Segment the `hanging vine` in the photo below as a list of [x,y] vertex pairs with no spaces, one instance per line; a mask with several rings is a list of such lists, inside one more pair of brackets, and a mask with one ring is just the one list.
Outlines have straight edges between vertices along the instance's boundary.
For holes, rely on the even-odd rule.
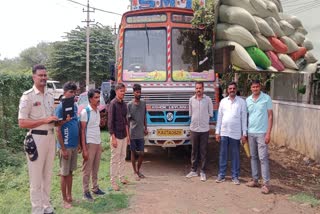
[[202,30],[201,34],[199,36],[199,41],[205,46],[205,50],[206,54],[208,54],[212,53],[213,43],[213,32],[215,25],[215,0],[207,0],[205,5],[201,5],[199,0],[194,0],[193,3],[194,16],[191,23],[193,27]]

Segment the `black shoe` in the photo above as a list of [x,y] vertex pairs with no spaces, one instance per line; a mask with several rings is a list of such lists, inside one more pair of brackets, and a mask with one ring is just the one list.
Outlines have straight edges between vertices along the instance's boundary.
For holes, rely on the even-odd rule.
[[95,194],[98,195],[103,195],[106,193],[104,192],[100,189],[99,188],[95,191],[91,191]]
[[89,201],[89,202],[93,202],[94,200],[91,195],[90,192],[87,192],[83,194],[83,199]]

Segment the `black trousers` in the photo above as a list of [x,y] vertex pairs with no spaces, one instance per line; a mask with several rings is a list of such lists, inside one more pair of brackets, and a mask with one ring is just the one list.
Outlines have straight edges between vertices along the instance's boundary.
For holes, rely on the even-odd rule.
[[191,131],[191,142],[192,146],[191,161],[191,170],[195,172],[196,172],[201,161],[200,171],[202,172],[205,172],[206,166],[207,152],[209,133],[209,131],[205,132],[195,132]]

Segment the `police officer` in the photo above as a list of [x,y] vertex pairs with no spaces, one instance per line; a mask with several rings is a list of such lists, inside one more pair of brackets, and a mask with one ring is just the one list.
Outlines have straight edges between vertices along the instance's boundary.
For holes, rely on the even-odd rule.
[[32,213],[34,214],[53,213],[53,208],[50,202],[50,197],[51,179],[53,171],[53,165],[55,153],[55,146],[54,125],[58,118],[54,114],[54,96],[46,90],[46,83],[48,78],[45,66],[41,65],[35,65],[32,69],[32,76],[34,84],[30,90],[24,92],[20,100],[19,109],[19,114],[18,118],[20,127],[29,129],[28,135],[31,133],[37,148],[38,158],[33,157],[32,159],[28,154],[27,156],[30,184],[30,196],[32,207]]

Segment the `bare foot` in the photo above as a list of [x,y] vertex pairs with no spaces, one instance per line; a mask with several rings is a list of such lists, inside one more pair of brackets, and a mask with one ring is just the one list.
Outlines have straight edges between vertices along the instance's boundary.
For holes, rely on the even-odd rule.
[[65,209],[69,209],[73,207],[72,206],[69,202],[65,201],[63,202],[63,206]]
[[140,176],[136,173],[134,173],[134,177],[136,181],[140,181]]

